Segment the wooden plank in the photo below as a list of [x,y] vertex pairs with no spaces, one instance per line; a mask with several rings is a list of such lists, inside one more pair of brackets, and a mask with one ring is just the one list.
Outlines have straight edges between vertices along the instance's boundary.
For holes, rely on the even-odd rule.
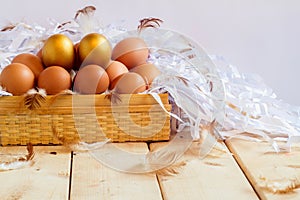
[[231,139],[225,142],[234,154],[237,160],[259,195],[262,199],[275,200],[290,199],[288,200],[296,199],[300,199],[300,144],[294,145],[291,152],[276,153],[270,143],[264,142],[260,143],[251,141],[247,141],[236,139]]
[[[206,157],[201,159],[196,157],[192,150],[188,150],[178,162],[186,162],[186,165],[179,169],[178,174],[172,176],[158,175],[158,178],[164,199],[171,200],[192,199],[190,200],[199,199],[243,199],[258,199],[251,186],[234,160],[227,148],[223,143],[218,143],[218,148],[214,148]],[[161,148],[168,143],[154,143],[150,145],[150,149]],[[195,142],[190,149],[194,149]]]
[[[70,152],[66,152],[64,148],[58,146],[54,147],[42,146],[38,147],[34,146],[35,157],[34,158],[34,165],[23,168],[9,171],[0,171],[0,197],[5,200],[12,199],[32,200],[35,199],[68,199],[69,180],[71,156]],[[23,155],[27,154],[26,147],[22,146],[16,147],[0,147],[0,161],[6,161],[14,156]]]
[[[157,200],[161,199],[160,189],[155,174],[136,174],[120,172],[102,164],[91,156],[89,153],[76,153],[73,157],[71,197],[72,200],[81,199],[120,199],[125,200],[130,199]],[[116,144],[110,144],[129,152],[144,153],[148,152],[148,148],[146,143],[114,143]],[[130,164],[120,160],[122,165]],[[108,151],[111,156],[113,151]],[[118,162],[118,158],[116,158],[116,162]]]

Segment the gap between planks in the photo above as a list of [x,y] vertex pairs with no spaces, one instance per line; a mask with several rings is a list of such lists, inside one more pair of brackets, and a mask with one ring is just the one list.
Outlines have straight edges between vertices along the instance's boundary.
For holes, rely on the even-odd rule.
[[[198,199],[251,199],[259,199],[242,171],[223,142],[217,143],[217,147],[212,150],[209,155],[202,159],[195,158],[194,152],[196,143],[193,143],[191,149],[186,152],[178,162],[186,162],[186,165],[179,169],[179,173],[174,176],[157,175],[163,197],[165,200]],[[163,148],[169,143],[150,143],[150,150]]]
[[68,200],[72,199],[71,198],[71,191],[72,187],[71,183],[72,185],[73,170],[73,159],[74,153],[75,152],[71,151],[70,158],[70,173],[69,180],[68,195]]

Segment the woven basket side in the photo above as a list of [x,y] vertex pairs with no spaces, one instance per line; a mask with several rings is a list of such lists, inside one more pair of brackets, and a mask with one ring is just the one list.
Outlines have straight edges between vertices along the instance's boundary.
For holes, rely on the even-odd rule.
[[[86,142],[92,142],[103,141],[106,137],[111,139],[114,142],[139,141],[155,141],[168,140],[170,133],[170,117],[161,109],[157,109],[151,110],[151,119],[149,115],[149,108],[152,107],[148,105],[146,106],[134,106],[130,107],[129,112],[130,117],[124,115],[123,108],[116,113],[112,113],[111,108],[96,108],[96,114],[83,112],[75,116],[72,114],[72,108],[65,108],[64,114],[56,110],[48,110],[48,113],[30,112],[25,114],[14,112],[0,116],[0,145],[25,145],[30,142],[33,144],[40,144],[44,145],[51,144],[58,144],[62,143],[53,136],[53,127],[64,139],[64,141],[72,142],[80,140]],[[151,129],[159,130],[150,136],[146,128],[141,130],[135,128],[138,126],[146,127],[150,124]],[[171,105],[165,105],[167,110],[171,110]],[[126,127],[129,131],[123,131],[122,127]],[[162,115],[165,120],[162,125]]]

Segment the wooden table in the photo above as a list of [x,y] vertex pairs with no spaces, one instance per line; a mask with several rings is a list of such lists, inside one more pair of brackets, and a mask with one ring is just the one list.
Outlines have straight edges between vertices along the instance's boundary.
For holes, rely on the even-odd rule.
[[[210,154],[203,159],[194,158],[191,151],[187,151],[181,159],[187,164],[181,167],[178,174],[169,176],[154,173],[138,174],[122,173],[105,166],[96,160],[87,152],[83,153],[71,152],[60,146],[34,146],[35,155],[34,159],[35,163],[30,167],[9,171],[0,172],[0,200],[17,199],[26,199],[30,200],[41,199],[45,200],[52,199],[58,200],[63,199],[132,199],[154,200],[165,199],[169,200],[194,199],[223,199],[294,199],[300,199],[300,146],[294,146],[291,153],[275,153],[269,143],[259,143],[235,139],[219,143],[218,148],[213,149]],[[153,143],[149,145],[145,143],[119,143],[120,147],[129,151],[145,152],[152,148],[156,148],[167,143]],[[26,149],[23,145],[16,147],[0,147],[0,158],[18,154],[26,154]],[[288,188],[290,186],[289,190],[279,192],[284,187]],[[278,191],[273,191],[276,187]]]

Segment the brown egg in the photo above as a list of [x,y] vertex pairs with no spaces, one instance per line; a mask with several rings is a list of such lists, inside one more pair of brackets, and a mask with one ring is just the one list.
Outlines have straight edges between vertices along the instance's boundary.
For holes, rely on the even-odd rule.
[[109,78],[107,74],[103,68],[97,65],[87,65],[79,70],[76,75],[74,81],[74,90],[79,93],[84,94],[98,94],[102,93],[107,90],[107,89],[109,85]]
[[[128,72],[128,70],[126,66],[120,62],[116,61],[111,61],[107,68],[106,67],[106,71],[109,77],[110,83],[114,82],[114,80],[121,76],[123,74]],[[110,85],[110,89],[112,89],[111,87]]]
[[44,68],[40,58],[38,56],[28,53],[24,53],[17,55],[12,61],[12,63],[20,63],[25,65],[31,69],[34,74],[35,78],[35,80],[37,80],[39,75],[43,70]]
[[42,60],[44,64],[46,67],[53,66],[60,66],[68,70],[72,68],[74,63],[75,57],[75,52],[73,42],[66,36],[62,34],[55,34],[51,36],[50,36],[45,43],[42,50]]
[[140,65],[131,69],[130,71],[133,72],[137,73],[143,77],[148,86],[150,86],[153,80],[161,73],[154,64],[148,63],[146,64]]
[[11,93],[14,95],[21,95],[25,93],[30,89],[34,87],[34,75],[32,71],[26,65],[19,63],[12,63],[4,68],[1,73],[1,85],[6,91]]
[[110,43],[104,35],[96,33],[90,33],[82,38],[79,44],[78,48],[78,52],[80,60],[81,61],[83,66],[93,64],[99,65],[105,69],[109,63],[110,62],[111,54],[111,45]]
[[118,43],[116,45],[113,49],[112,54],[112,59],[118,61],[122,62],[125,66],[126,65],[129,70],[132,68],[140,65],[146,63],[149,54],[149,50],[144,40],[138,37],[130,37],[124,39]]
[[114,89],[115,89],[116,92],[122,94],[129,94],[140,93],[146,90],[146,85],[144,80],[139,74],[131,72],[129,72],[122,75],[117,82]]
[[109,89],[111,90],[115,88],[116,84],[118,81],[122,76],[122,75],[118,77],[117,78],[110,82]]
[[52,95],[57,94],[62,91],[65,90],[70,89],[71,85],[71,77],[67,70],[59,66],[51,66],[49,67],[48,67],[42,71],[38,79],[38,87],[41,88],[45,89],[47,94]]

